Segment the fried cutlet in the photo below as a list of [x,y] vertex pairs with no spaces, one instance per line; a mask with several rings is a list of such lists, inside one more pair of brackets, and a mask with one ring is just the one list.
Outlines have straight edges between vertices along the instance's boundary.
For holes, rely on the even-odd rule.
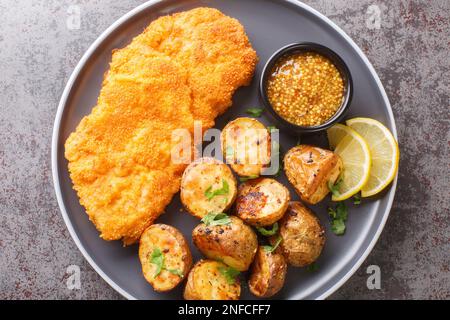
[[250,84],[258,59],[241,24],[235,19],[226,16],[216,9],[199,8],[193,10],[159,18],[153,22],[125,48],[113,52],[110,68],[105,76],[97,104],[90,115],[84,117],[76,129],[65,142],[65,153],[73,185],[87,213],[105,240],[123,240],[125,245],[136,242],[145,228],[149,226],[164,210],[180,187],[180,179],[186,164],[176,164],[171,161],[172,131],[184,127],[192,133],[194,121],[202,121],[203,130],[212,127],[215,118],[231,106],[235,89]]

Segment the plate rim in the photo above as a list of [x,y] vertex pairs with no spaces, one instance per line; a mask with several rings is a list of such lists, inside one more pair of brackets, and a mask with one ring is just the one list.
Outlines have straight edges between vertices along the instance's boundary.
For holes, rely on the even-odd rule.
[[[77,247],[91,266],[113,289],[125,298],[129,300],[138,300],[132,295],[118,285],[101,269],[90,255],[86,251],[73,227],[63,201],[58,170],[58,144],[61,121],[63,112],[67,103],[68,98],[75,82],[81,71],[86,63],[105,39],[124,23],[134,16],[152,6],[164,0],[149,0],[128,12],[118,19],[105,30],[88,48],[80,59],[68,80],[58,105],[53,127],[51,147],[51,158],[52,174],[54,189],[61,214],[68,230]],[[374,79],[377,85],[386,106],[389,119],[392,126],[392,133],[398,142],[397,130],[395,120],[390,102],[383,85],[375,69],[367,57],[355,42],[342,29],[326,16],[310,6],[298,0],[283,0],[300,8],[315,16],[327,24],[340,34],[344,39],[355,51],[367,67]],[[378,240],[390,214],[397,187],[398,177],[398,171],[390,188],[385,211],[374,235],[367,246],[364,251],[346,274],[340,278],[337,282],[315,299],[320,300],[325,299],[340,288],[361,266],[373,249]]]

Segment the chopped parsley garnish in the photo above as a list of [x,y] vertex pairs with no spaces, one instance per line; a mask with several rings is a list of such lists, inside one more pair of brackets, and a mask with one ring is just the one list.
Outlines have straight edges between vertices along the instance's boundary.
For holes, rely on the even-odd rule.
[[182,272],[180,271],[182,270],[176,269],[164,269],[171,273],[180,277],[181,278],[185,277],[184,276]]
[[240,274],[241,273],[237,270],[231,267],[227,267],[221,266],[219,268],[219,272],[225,277],[228,283],[229,284],[233,284],[235,283],[237,278]]
[[152,253],[150,258],[150,262],[153,264],[155,264],[157,268],[155,273],[153,277],[157,277],[161,272],[163,268],[164,264],[164,256],[160,249],[159,248],[155,248]]
[[354,201],[352,202],[356,205],[362,204],[361,203],[361,195],[359,193],[353,196],[353,198]]
[[344,234],[346,229],[345,222],[347,221],[348,215],[348,211],[347,207],[344,202],[340,202],[336,204],[336,209],[331,208],[328,208],[328,212],[330,216],[331,220],[332,231],[337,235],[342,235]]
[[246,113],[252,116],[256,117],[260,117],[264,110],[265,109],[259,108],[250,108],[246,110]]
[[164,264],[165,262],[165,258],[163,253],[159,248],[155,248],[152,253],[150,259],[151,263],[156,265],[156,271],[154,275],[154,279],[155,278],[160,274],[162,270],[165,270],[173,274],[177,275],[181,278],[185,277],[184,276],[182,272],[178,269],[167,269]]
[[257,175],[251,175],[249,176],[243,177],[239,177],[240,182],[247,182],[245,181],[256,179],[260,177]]
[[279,227],[277,222],[275,222],[272,226],[271,230],[270,228],[269,230],[263,227],[258,227],[256,228],[259,233],[264,236],[270,236],[275,235],[278,231]]
[[273,246],[271,245],[267,245],[263,246],[264,250],[269,253],[271,253],[276,250],[277,246],[278,247],[282,240],[282,238],[283,237],[279,236],[276,241],[274,245]]
[[221,195],[227,195],[229,192],[229,186],[228,182],[224,179],[222,179],[222,188],[212,191],[212,186],[208,187],[206,191],[204,193],[208,200],[210,200],[216,196]]
[[206,226],[210,226],[227,225],[231,223],[231,220],[229,216],[225,213],[213,213],[211,212],[204,216],[201,220]]
[[308,265],[306,269],[309,272],[315,272],[319,269],[318,268],[317,264],[313,263],[309,265]]
[[337,197],[340,196],[340,191],[339,193],[340,185],[341,185],[343,181],[342,177],[338,179],[334,184],[330,181],[328,181],[328,187],[330,191],[333,195]]

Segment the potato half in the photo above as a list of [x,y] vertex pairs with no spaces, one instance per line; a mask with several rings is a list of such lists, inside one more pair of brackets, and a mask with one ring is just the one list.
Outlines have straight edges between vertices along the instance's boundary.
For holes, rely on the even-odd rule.
[[299,145],[288,151],[284,158],[284,170],[289,181],[294,187],[296,191],[302,200],[310,204],[315,204],[319,202],[329,193],[328,182],[334,184],[340,175],[343,168],[343,163],[339,156],[331,151],[316,147],[307,145]]
[[321,254],[325,241],[325,232],[320,222],[313,212],[301,203],[292,201],[290,203],[286,213],[283,218],[279,221],[279,235],[270,237],[270,241],[273,245],[277,240],[280,235],[282,239],[279,248],[289,264],[298,267],[302,267],[313,263]]
[[221,134],[221,145],[225,160],[239,176],[257,176],[261,175],[264,169],[270,165],[271,145],[270,133],[262,123],[255,119],[243,117],[244,118],[238,118],[228,123],[223,130]]
[[290,199],[290,195],[288,189],[280,183],[273,179],[269,178],[262,178],[248,181],[239,186],[236,204],[236,215],[249,224],[258,227],[271,225],[282,218],[288,206]]
[[226,264],[239,271],[245,271],[249,269],[257,250],[258,246],[257,237],[252,228],[243,223],[244,222],[240,219],[231,215],[229,224],[225,225],[208,226],[203,223],[199,225],[193,230],[192,235],[193,241],[196,247],[207,257],[214,260],[222,261]]
[[201,260],[195,264],[188,276],[188,277],[184,292],[184,299],[189,300],[238,300],[240,296],[241,288],[239,280],[232,281],[224,275],[224,271],[228,268],[225,264],[217,261],[207,260]]
[[[154,224],[147,228],[143,233],[140,239],[139,250],[139,256],[143,272],[145,278],[153,287],[155,291],[161,292],[168,291],[176,287],[184,278],[188,273],[192,265],[192,257],[189,246],[180,231],[171,226],[163,224]],[[161,269],[158,275],[158,268],[162,268]]]
[[228,166],[218,160],[211,158],[200,158],[189,165],[183,174],[181,184],[181,200],[188,212],[197,217],[202,218],[207,214],[211,212],[219,213],[227,211],[231,206],[236,198],[237,190],[237,182],[232,172]]
[[259,248],[252,266],[250,277],[248,282],[250,291],[256,296],[265,298],[273,296],[281,290],[284,284],[287,270],[287,264],[283,255],[276,252],[271,253],[265,250],[263,246],[260,246]]

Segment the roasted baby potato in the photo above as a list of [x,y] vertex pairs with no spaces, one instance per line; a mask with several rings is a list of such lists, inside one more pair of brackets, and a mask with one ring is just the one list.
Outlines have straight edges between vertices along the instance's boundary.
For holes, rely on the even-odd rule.
[[200,224],[193,230],[192,235],[193,241],[196,247],[207,257],[214,260],[222,261],[226,264],[239,271],[245,271],[249,269],[257,250],[258,246],[257,237],[252,228],[243,223],[241,219],[231,216],[228,224],[216,225],[208,225],[204,223]]
[[281,236],[282,240],[278,248],[281,252],[289,264],[298,267],[306,266],[314,262],[320,255],[325,242],[325,232],[318,219],[312,212],[300,202],[291,201],[286,213],[283,218],[279,221],[279,235],[270,237],[270,241],[273,246]]
[[236,214],[248,224],[259,227],[271,225],[280,219],[284,214],[288,206],[290,199],[290,195],[288,189],[280,183],[273,179],[269,178],[261,178],[247,181],[239,187],[236,204]]
[[200,158],[189,165],[183,174],[181,184],[181,200],[186,209],[193,215],[199,218],[203,218],[207,214],[211,212],[225,212],[230,208],[236,198],[237,190],[237,184],[236,180],[228,166],[218,160],[211,158]]
[[161,292],[168,291],[176,287],[184,278],[188,273],[192,265],[192,257],[189,246],[180,231],[171,226],[163,224],[154,224],[147,228],[143,233],[140,239],[139,250],[139,256],[143,271],[144,276],[148,282],[152,285],[155,291]]
[[287,264],[283,255],[276,252],[268,252],[262,245],[258,249],[255,259],[252,266],[250,277],[248,282],[250,291],[256,296],[265,298],[273,296],[281,290],[284,284],[287,268]]
[[230,274],[226,275],[226,271],[229,267],[221,262],[209,260],[199,260],[189,273],[184,292],[184,299],[189,300],[238,300],[240,296],[241,287],[238,279],[230,278]]
[[239,176],[257,176],[261,175],[264,169],[270,165],[271,145],[270,133],[262,123],[255,119],[243,117],[244,118],[238,118],[228,123],[223,130],[221,136],[221,143],[223,155],[225,160]]
[[288,151],[284,158],[284,168],[287,178],[294,187],[296,191],[302,200],[310,204],[315,204],[319,202],[328,194],[329,190],[328,183],[334,184],[339,177],[343,167],[343,163],[339,156],[331,151],[308,145],[299,145]]

